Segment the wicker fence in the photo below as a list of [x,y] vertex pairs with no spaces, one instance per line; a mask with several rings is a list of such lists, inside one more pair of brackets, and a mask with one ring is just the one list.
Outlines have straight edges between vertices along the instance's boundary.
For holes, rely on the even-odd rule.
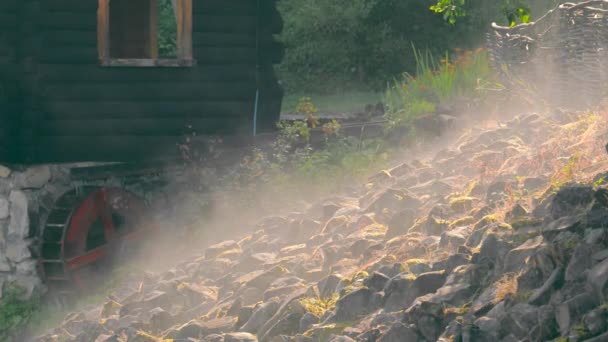
[[505,79],[520,79],[533,86],[541,97],[553,105],[576,107],[598,105],[608,94],[608,0],[594,0],[578,3],[564,3],[550,11],[533,23],[517,25],[511,28],[492,25],[492,30],[488,36],[488,45],[493,63]]

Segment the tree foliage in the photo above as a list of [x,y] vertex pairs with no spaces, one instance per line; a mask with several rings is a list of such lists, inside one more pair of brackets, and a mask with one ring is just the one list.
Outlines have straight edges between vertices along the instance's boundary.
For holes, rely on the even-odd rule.
[[[524,23],[528,23],[531,17],[530,14],[531,10],[528,4],[520,0],[505,0],[501,10],[510,26],[516,25],[518,21]],[[433,5],[429,8],[436,13],[443,14],[443,18],[451,24],[455,24],[457,18],[466,16],[465,4],[466,4],[465,0],[438,0],[436,4]]]
[[[446,50],[457,48],[474,49],[483,43],[492,22],[508,26],[513,20],[528,21],[531,14],[540,13],[552,6],[557,0],[535,0],[528,9],[520,0],[410,0],[284,0],[277,3],[285,23],[281,39],[286,47],[286,56],[278,69],[283,86],[289,91],[298,91],[322,93],[348,88],[372,87],[382,91],[387,83],[404,72],[416,73],[416,62],[411,46],[427,51],[437,56],[444,55]],[[445,20],[433,12],[443,13]],[[451,24],[457,20],[459,25]]]

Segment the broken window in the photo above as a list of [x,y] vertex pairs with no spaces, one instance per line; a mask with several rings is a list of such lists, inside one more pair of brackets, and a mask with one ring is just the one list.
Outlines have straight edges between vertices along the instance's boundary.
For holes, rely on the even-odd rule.
[[98,15],[98,50],[101,63],[107,66],[188,66],[193,64],[192,59],[192,0],[98,0],[99,4]]

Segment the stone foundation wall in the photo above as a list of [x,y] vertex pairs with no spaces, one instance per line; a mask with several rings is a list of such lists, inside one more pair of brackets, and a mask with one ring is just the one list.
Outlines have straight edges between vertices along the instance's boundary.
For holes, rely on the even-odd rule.
[[70,184],[68,168],[60,165],[44,165],[25,167],[9,167],[0,165],[0,299],[6,285],[13,282],[27,290],[28,297],[35,293],[40,294],[46,291],[38,269],[39,241],[40,227],[45,215],[56,197],[69,188]]

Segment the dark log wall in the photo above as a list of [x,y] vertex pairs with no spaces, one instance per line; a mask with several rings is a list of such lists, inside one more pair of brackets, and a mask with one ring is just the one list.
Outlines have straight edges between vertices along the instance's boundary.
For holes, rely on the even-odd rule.
[[[272,69],[272,64],[280,61],[282,54],[281,47],[273,41],[272,35],[283,28],[273,0],[260,0],[260,12],[256,0],[193,0],[193,48],[197,66],[174,68],[100,67],[98,61],[96,41],[97,13],[97,0],[29,0],[39,4],[31,9],[30,15],[37,18],[37,54],[32,62],[36,77],[28,86],[33,90],[23,114],[26,140],[31,139],[27,154],[33,162],[68,161],[128,161],[158,158],[178,151],[176,145],[185,134],[243,136],[251,135],[256,88],[260,91],[258,121],[258,131],[272,129],[278,117],[282,95]],[[260,48],[256,56],[256,26],[258,19],[261,28],[259,36]],[[260,66],[256,78],[256,60]]]
[[16,64],[17,50],[17,37],[19,29],[17,20],[18,14],[17,0],[2,0],[0,3],[0,160],[9,161],[13,161],[18,152],[15,150],[18,143],[14,132],[18,129],[19,110],[18,91],[17,80],[19,76],[18,67]]

